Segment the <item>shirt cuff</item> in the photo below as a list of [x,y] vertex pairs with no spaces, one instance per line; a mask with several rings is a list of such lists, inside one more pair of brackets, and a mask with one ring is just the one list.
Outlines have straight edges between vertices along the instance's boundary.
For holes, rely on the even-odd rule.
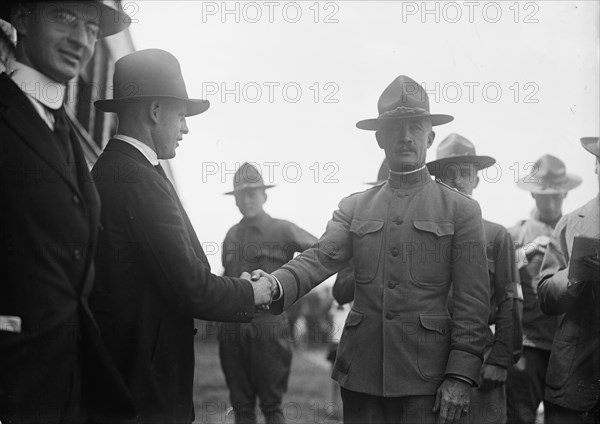
[[277,297],[272,299],[272,301],[279,301],[283,296],[283,289],[281,284],[277,277],[271,274],[271,277],[274,278],[278,286],[279,294]]
[[463,381],[464,382],[468,384],[472,387],[476,387],[476,383],[474,381],[467,377],[462,376],[455,374],[447,374],[446,378],[452,378]]

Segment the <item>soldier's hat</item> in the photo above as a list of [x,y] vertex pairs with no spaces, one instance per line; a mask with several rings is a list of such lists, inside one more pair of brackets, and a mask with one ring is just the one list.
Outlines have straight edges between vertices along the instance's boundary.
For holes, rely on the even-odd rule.
[[580,139],[580,141],[585,150],[586,150],[591,153],[597,157],[600,157],[600,149],[599,138],[597,137],[585,137]]
[[[113,7],[100,0],[88,0],[89,4],[85,5],[85,11],[88,16],[93,17],[98,16],[99,20],[100,33],[99,38],[101,38],[115,34],[126,29],[131,23],[131,17],[120,8]],[[61,4],[69,4],[74,5],[84,3],[80,1],[66,1],[38,0],[30,1],[4,0],[0,5],[0,18],[10,23],[11,21],[11,10],[13,6],[19,3],[47,3],[48,7]]]
[[262,177],[258,169],[249,163],[245,161],[236,172],[234,176],[234,190],[223,194],[230,195],[234,195],[246,190],[257,189],[266,189],[274,187],[274,185],[265,185]]
[[473,166],[478,171],[494,165],[496,161],[493,157],[487,156],[477,155],[475,147],[473,143],[459,134],[453,133],[446,137],[439,145],[436,152],[436,160],[427,163],[428,170],[432,175],[437,176],[443,173],[447,165],[452,164],[468,164]]
[[113,79],[113,98],[94,102],[95,107],[105,112],[118,112],[122,108],[144,99],[167,98],[184,101],[187,106],[186,116],[194,116],[207,110],[210,105],[209,100],[199,99],[189,99],[179,62],[171,53],[158,49],[146,49],[129,54],[116,61]]
[[424,118],[430,119],[433,126],[445,124],[455,119],[451,115],[435,114],[430,113],[428,94],[421,85],[409,77],[400,75],[387,87],[381,95],[378,102],[378,117],[359,121],[356,125],[359,129],[370,130],[376,131],[385,128],[393,126],[400,121],[409,119]]
[[547,154],[538,159],[535,163],[530,174],[518,180],[517,184],[520,188],[531,192],[535,194],[556,194],[565,193],[579,186],[582,182],[582,178],[576,175],[567,173],[565,163],[554,156]]

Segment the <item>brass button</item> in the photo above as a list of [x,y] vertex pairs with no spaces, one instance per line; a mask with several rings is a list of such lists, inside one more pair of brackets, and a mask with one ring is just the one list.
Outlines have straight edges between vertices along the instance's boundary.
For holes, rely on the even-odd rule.
[[385,316],[387,320],[391,320],[395,317],[394,316],[392,313],[388,312]]
[[393,257],[397,257],[399,253],[399,249],[398,248],[394,246],[391,250],[390,252]]
[[80,249],[74,249],[73,252],[73,258],[78,261],[82,259],[82,253]]
[[394,289],[396,285],[396,282],[392,281],[388,281],[388,288],[390,289]]

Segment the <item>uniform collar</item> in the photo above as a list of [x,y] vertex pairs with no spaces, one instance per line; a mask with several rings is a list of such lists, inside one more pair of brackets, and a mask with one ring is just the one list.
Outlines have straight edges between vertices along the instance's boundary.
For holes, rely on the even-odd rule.
[[240,224],[247,227],[254,227],[260,231],[261,233],[265,232],[271,218],[267,213],[263,211],[263,213],[256,217],[250,218],[242,218]]
[[46,107],[52,110],[57,110],[63,105],[66,93],[66,85],[57,82],[35,69],[16,60],[11,60],[7,67],[7,73],[18,87],[27,95],[33,98]]
[[417,189],[432,181],[431,176],[426,166],[414,172],[410,173],[398,173],[390,170],[388,182],[391,187],[395,189]]

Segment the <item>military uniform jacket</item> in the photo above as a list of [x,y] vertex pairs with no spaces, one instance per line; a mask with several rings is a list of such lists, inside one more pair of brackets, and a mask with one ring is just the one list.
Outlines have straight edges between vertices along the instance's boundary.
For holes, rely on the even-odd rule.
[[[352,258],[354,266],[355,290],[354,303],[345,324],[332,376],[346,389],[378,396],[433,395],[447,374],[455,374],[477,382],[482,361],[489,309],[489,286],[486,262],[484,232],[479,205],[474,200],[432,180],[426,169],[415,174],[398,178],[394,173],[388,182],[342,200],[318,243],[273,273],[283,285],[283,298],[271,306],[275,310],[287,307],[341,268]],[[451,282],[454,286],[454,314],[449,316],[448,299]]]
[[138,410],[140,422],[173,423],[190,423],[193,419],[194,333],[194,318],[223,321],[250,321],[254,312],[254,299],[252,285],[246,280],[214,276],[200,243],[172,185],[136,148],[122,141],[114,139],[109,142],[92,171],[102,201],[101,222],[103,229],[99,233],[97,255],[97,282],[90,298],[90,305],[97,319],[107,346],[133,395]]
[[540,307],[546,314],[557,315],[563,314],[553,342],[546,379],[545,399],[553,403],[572,410],[585,411],[592,409],[597,403],[600,397],[600,275],[596,274],[596,279],[568,288],[569,259],[571,255],[574,237],[579,235],[596,238],[600,238],[599,196],[587,204],[562,218],[557,225],[546,251],[542,267],[539,288]]
[[117,411],[121,415],[134,414],[130,396],[102,342],[97,326],[88,307],[88,297],[94,282],[94,256],[99,220],[100,201],[92,183],[80,145],[76,142],[77,130],[72,126],[71,138],[75,163],[68,167],[56,144],[53,134],[22,91],[6,74],[0,75],[0,315],[21,318],[21,332],[0,328],[0,422],[11,422],[10,416],[24,421],[54,423],[68,400],[74,373],[83,370],[82,407],[90,418]]

